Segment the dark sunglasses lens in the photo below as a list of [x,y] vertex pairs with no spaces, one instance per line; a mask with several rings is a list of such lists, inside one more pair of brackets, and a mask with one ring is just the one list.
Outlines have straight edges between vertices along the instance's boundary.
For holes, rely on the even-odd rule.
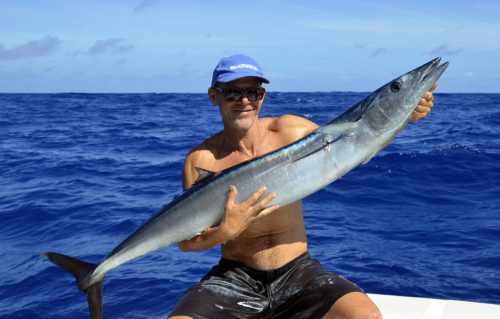
[[263,97],[264,89],[262,88],[257,88],[259,89],[237,90],[239,89],[225,90],[223,91],[223,95],[225,100],[229,102],[241,101],[244,95],[245,96],[247,97],[249,101],[258,101],[262,99]]
[[249,100],[250,101],[257,101],[263,98],[259,90],[255,89],[256,90],[251,90],[247,91],[247,96]]
[[224,97],[226,101],[231,102],[236,101],[240,101],[242,98],[242,92],[238,90],[227,90],[229,91],[224,91]]

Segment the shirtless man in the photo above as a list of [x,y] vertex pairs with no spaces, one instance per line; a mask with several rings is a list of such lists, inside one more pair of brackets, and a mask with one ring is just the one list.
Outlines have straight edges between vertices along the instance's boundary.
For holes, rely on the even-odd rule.
[[[191,318],[382,318],[378,308],[362,290],[346,279],[322,268],[318,261],[308,255],[301,200],[282,207],[270,205],[276,194],[272,193],[265,196],[266,188],[263,184],[251,197],[236,203],[237,190],[234,186],[229,188],[223,221],[218,225],[189,240],[179,243],[179,247],[184,251],[204,250],[221,244],[222,259],[200,282],[186,291],[170,315],[172,319]],[[284,115],[277,118],[258,118],[266,94],[261,83],[269,83],[256,61],[242,54],[221,59],[214,71],[211,86],[208,91],[209,100],[219,108],[224,126],[223,130],[192,149],[185,159],[183,175],[183,188],[188,189],[202,177],[201,172],[219,172],[240,163],[270,152],[294,142],[315,130],[318,125],[304,118],[291,115]],[[427,91],[412,115],[412,120],[419,120],[427,115],[433,105],[433,94]]]

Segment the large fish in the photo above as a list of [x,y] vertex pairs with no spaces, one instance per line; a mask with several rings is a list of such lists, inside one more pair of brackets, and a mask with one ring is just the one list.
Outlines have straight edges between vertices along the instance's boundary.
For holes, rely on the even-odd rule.
[[423,94],[428,91],[446,69],[448,63],[439,64],[441,59],[437,58],[395,79],[377,90],[332,121],[292,144],[226,170],[205,182],[194,186],[163,207],[154,215],[122,242],[98,264],[87,263],[71,257],[51,252],[43,253],[49,260],[76,276],[77,286],[87,294],[91,318],[102,318],[102,280],[107,272],[128,261],[176,242],[191,238],[210,227],[218,224],[223,216],[227,193],[231,184],[237,186],[239,199],[245,199],[261,186],[265,185],[268,191],[278,194],[272,203],[282,206],[298,200],[320,189],[338,179],[361,163],[366,163],[398,133],[406,124]]

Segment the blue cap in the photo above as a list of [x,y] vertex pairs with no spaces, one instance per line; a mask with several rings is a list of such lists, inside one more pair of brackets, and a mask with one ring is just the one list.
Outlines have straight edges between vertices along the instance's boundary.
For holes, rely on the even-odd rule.
[[218,64],[215,68],[213,72],[211,87],[215,86],[216,82],[228,82],[244,77],[257,77],[261,79],[265,84],[270,82],[265,78],[261,68],[256,61],[249,57],[241,54],[221,58]]

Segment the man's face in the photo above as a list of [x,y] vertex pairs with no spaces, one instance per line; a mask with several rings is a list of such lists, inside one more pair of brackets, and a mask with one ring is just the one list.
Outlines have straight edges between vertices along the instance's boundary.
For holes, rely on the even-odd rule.
[[[225,125],[238,130],[247,130],[251,128],[257,119],[261,107],[264,99],[251,102],[245,94],[240,101],[225,101],[224,94],[214,89],[209,89],[209,96],[213,104],[218,106]],[[228,83],[218,83],[217,87],[225,90],[252,89],[258,88],[262,85],[260,79],[253,77],[244,77]]]

